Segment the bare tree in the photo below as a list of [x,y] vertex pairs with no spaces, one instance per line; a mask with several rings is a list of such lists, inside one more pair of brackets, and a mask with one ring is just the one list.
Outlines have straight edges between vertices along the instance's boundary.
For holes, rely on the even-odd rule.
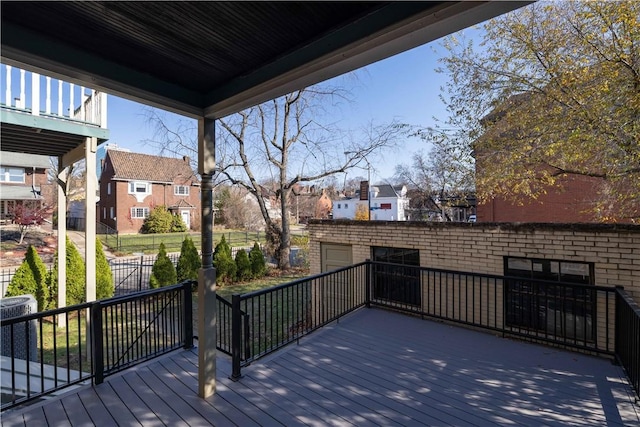
[[[406,130],[406,126],[394,122],[379,126],[370,123],[357,137],[351,133],[338,129],[325,118],[324,112],[349,98],[344,90],[323,85],[319,85],[297,91],[217,121],[216,166],[217,172],[214,184],[226,181],[247,191],[254,197],[264,221],[268,246],[277,261],[278,268],[289,269],[291,196],[294,186],[301,183],[312,183],[359,166],[363,160],[387,148],[391,148]],[[187,120],[179,121],[173,130],[168,124],[167,117],[155,110],[149,108],[146,113],[149,124],[156,129],[154,138],[146,142],[158,148],[161,153],[172,153],[176,155],[188,155],[193,159],[197,158],[197,144],[195,124]],[[270,198],[263,197],[266,189],[273,192]],[[265,179],[273,184],[270,188],[264,188]]]
[[[395,123],[384,126],[371,125],[365,130],[366,137],[356,143],[336,130],[315,122],[314,110],[321,98],[336,96],[334,92],[321,90],[316,87],[297,91],[218,122],[227,135],[226,155],[220,156],[220,170],[233,184],[241,186],[255,196],[266,225],[267,243],[277,261],[278,267],[284,269],[289,268],[290,238],[290,211],[292,190],[296,184],[317,181],[329,176],[345,172],[358,165],[366,157],[393,145],[405,128]],[[274,184],[274,200],[278,204],[277,215],[268,205],[269,200],[263,197],[263,188],[259,182],[259,176],[269,176]]]

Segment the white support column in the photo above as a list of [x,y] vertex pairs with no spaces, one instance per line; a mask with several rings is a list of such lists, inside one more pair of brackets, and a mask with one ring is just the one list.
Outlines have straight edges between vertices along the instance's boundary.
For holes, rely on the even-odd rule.
[[[86,275],[85,279],[86,287],[86,301],[91,302],[96,300],[96,192],[97,188],[96,175],[96,162],[97,138],[85,138],[85,166],[86,170],[85,189],[86,195],[85,202],[85,255]],[[91,343],[91,313],[87,310],[86,323],[86,327],[87,335],[86,346],[89,355],[92,350]]]
[[216,385],[216,350],[217,332],[216,323],[217,319],[216,286],[215,282],[216,274],[213,264],[213,196],[212,179],[215,167],[215,121],[211,119],[200,118],[198,122],[198,168],[202,178],[201,194],[202,254],[202,267],[199,272],[198,295],[198,388],[200,397],[206,398],[215,393]]
[[85,230],[85,252],[86,274],[86,302],[95,301],[96,297],[96,193],[97,188],[96,179],[96,162],[97,138],[86,138],[85,143],[85,164],[86,170],[85,189],[86,193],[85,214],[86,221]]
[[40,112],[40,75],[36,73],[32,73],[32,91],[31,96],[32,100],[31,101],[32,115],[39,116]]
[[[57,241],[58,263],[58,273],[57,277],[58,287],[58,308],[66,307],[66,215],[67,205],[66,207],[65,184],[68,178],[68,170],[63,164],[61,156],[58,160],[58,171],[60,171],[57,178],[57,213],[58,211],[57,222],[58,235]],[[66,326],[66,316],[62,314],[58,316],[58,326],[62,327]]]

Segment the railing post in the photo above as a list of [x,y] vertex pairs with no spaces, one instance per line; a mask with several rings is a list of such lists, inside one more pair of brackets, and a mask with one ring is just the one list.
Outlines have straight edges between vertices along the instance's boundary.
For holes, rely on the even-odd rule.
[[370,309],[371,303],[371,286],[372,280],[371,282],[372,270],[372,263],[370,259],[366,259],[366,266],[365,289],[365,299],[366,307]]
[[142,289],[143,268],[144,266],[143,261],[144,263],[144,255],[141,255],[140,259],[139,272],[138,287],[138,291],[141,291]]
[[91,314],[91,334],[92,352],[94,376],[94,384],[101,384],[104,380],[104,361],[102,323],[102,308],[100,303],[96,302],[90,306]]
[[185,341],[184,345],[184,349],[189,349],[193,347],[193,319],[192,296],[192,284],[193,282],[189,280],[183,283],[183,290],[184,328],[185,328],[184,333]]
[[232,355],[232,369],[231,380],[237,381],[241,376],[241,369],[240,365],[241,359],[241,339],[242,325],[241,327],[242,317],[240,306],[241,296],[238,294],[232,294],[232,331],[231,335]]

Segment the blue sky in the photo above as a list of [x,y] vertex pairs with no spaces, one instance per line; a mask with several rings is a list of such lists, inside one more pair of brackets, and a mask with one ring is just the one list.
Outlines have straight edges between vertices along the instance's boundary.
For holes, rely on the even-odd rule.
[[[443,52],[436,41],[373,64],[358,71],[356,79],[350,77],[341,79],[340,83],[352,93],[354,102],[343,108],[335,117],[341,129],[357,130],[371,122],[380,125],[395,120],[413,125],[426,126],[433,125],[432,116],[443,120],[447,119],[444,106],[438,97],[440,93],[440,87],[446,83],[446,76],[435,72],[439,55],[435,54],[433,48]],[[137,152],[154,154],[154,149],[142,142],[153,137],[153,129],[144,120],[143,105],[112,96],[108,100],[108,127],[111,133],[110,142]],[[423,143],[415,139],[402,141],[401,147],[370,160],[372,165],[372,181],[376,182],[392,176],[396,165],[402,163],[410,163],[411,154],[416,151],[429,148]],[[478,34],[478,30],[466,30],[465,34]],[[366,174],[356,169],[350,176]]]

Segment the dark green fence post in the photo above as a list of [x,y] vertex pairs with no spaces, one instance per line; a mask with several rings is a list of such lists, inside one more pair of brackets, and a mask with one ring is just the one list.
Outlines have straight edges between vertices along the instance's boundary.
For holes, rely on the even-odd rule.
[[185,339],[184,348],[189,349],[193,347],[193,319],[192,296],[192,291],[193,281],[185,281],[183,284],[183,290],[184,328],[184,333]]
[[372,281],[371,279],[373,267],[372,263],[370,259],[366,259],[365,293],[365,298],[366,306],[368,309],[371,305],[371,285]]
[[91,311],[91,334],[92,352],[94,375],[94,384],[101,384],[104,380],[104,359],[102,325],[102,309],[101,304],[98,302],[91,305],[90,309]]
[[138,287],[138,291],[141,291],[142,289],[143,268],[144,266],[143,261],[144,263],[144,255],[141,255],[140,258],[139,272]]
[[241,360],[241,352],[242,314],[240,308],[241,294],[232,294],[232,329],[231,334],[232,356],[232,373],[230,378],[234,381],[240,380],[241,375],[241,368],[240,364]]

